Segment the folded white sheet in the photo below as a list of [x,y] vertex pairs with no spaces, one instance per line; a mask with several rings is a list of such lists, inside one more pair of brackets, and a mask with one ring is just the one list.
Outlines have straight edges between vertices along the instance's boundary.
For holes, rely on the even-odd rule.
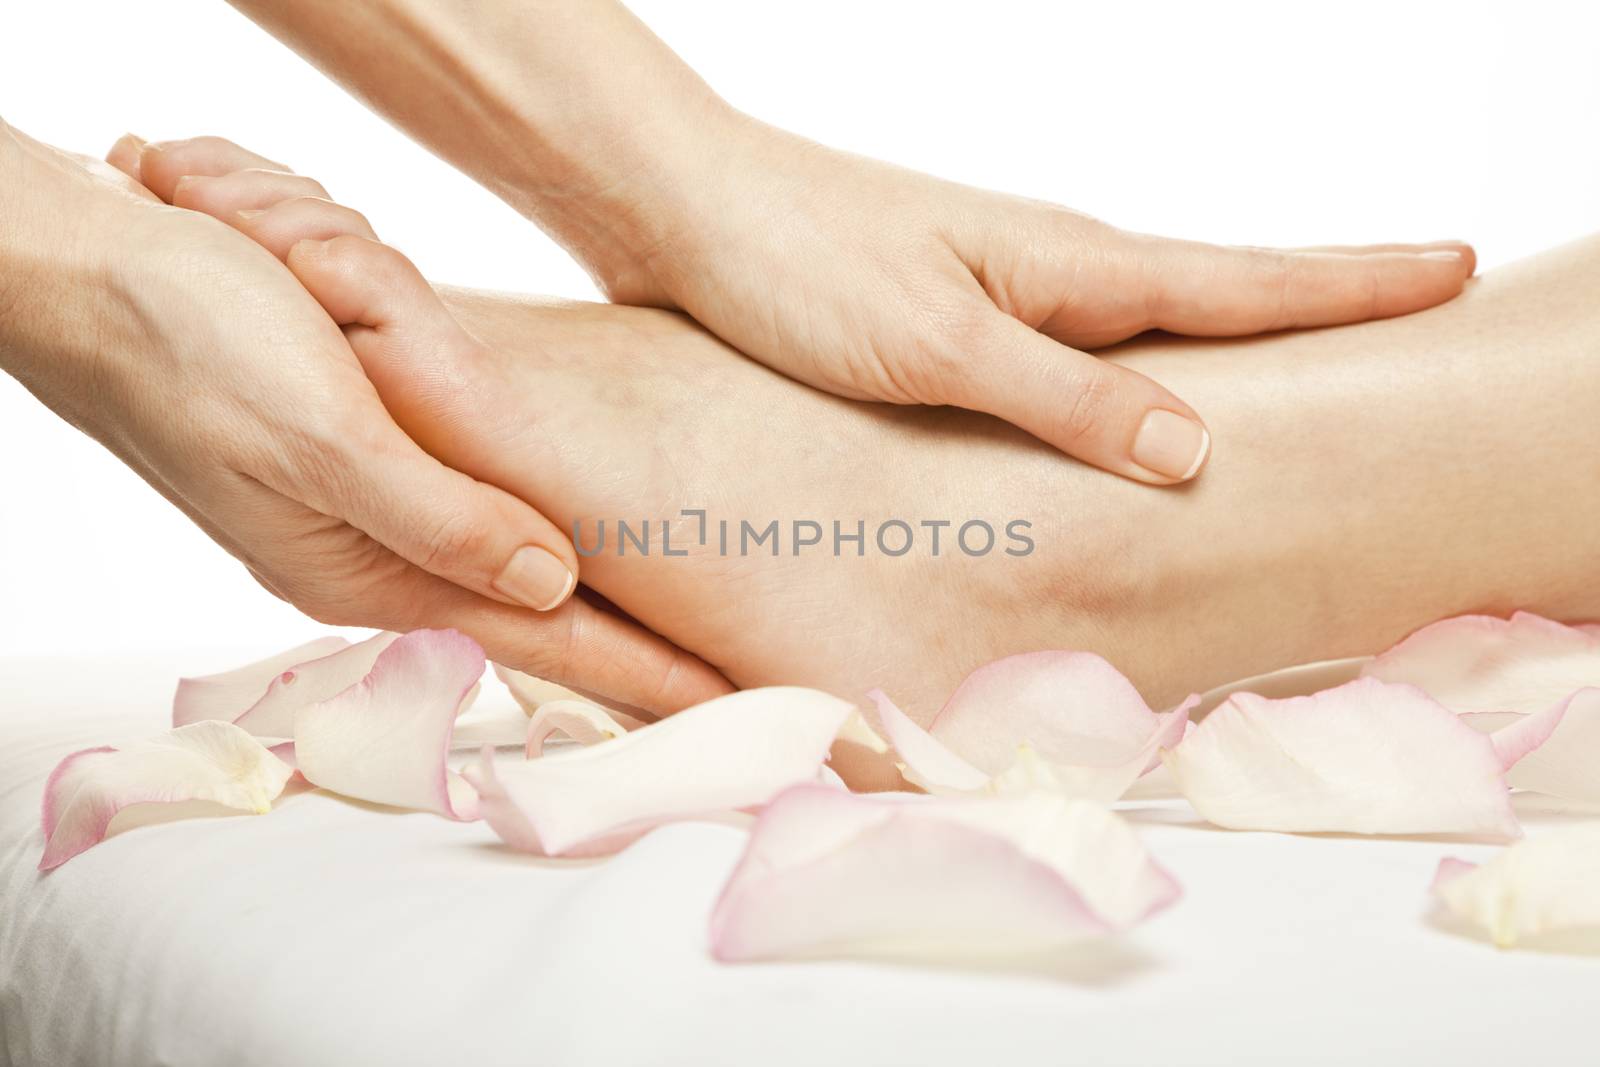
[[[706,915],[743,842],[740,828],[703,823],[664,828],[609,861],[544,861],[506,852],[486,826],[381,810],[312,792],[288,798],[272,814],[138,825],[44,876],[39,874],[38,800],[45,775],[65,752],[164,729],[175,677],[231,664],[229,657],[168,657],[135,662],[0,662],[0,1066],[252,1065],[563,1064],[988,1064],[1018,1062],[1106,1064],[1593,1063],[1589,1017],[1576,998],[1600,986],[1600,958],[1502,952],[1431,924],[1426,886],[1441,855],[1484,856],[1490,849],[1459,844],[1233,833],[1203,827],[1181,802],[1150,803],[1134,813],[1154,853],[1185,884],[1187,898],[1123,942],[1050,971],[994,974],[842,963],[721,967],[705,954]],[[1553,820],[1529,817],[1530,833]]]

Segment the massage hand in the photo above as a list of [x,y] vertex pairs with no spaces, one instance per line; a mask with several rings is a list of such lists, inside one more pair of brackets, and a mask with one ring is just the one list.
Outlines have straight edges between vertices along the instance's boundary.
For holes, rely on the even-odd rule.
[[613,185],[607,196],[633,199],[618,215],[630,224],[577,251],[613,300],[682,308],[738,349],[790,376],[842,396],[907,404],[949,404],[996,414],[1084,461],[1134,479],[1163,485],[1189,479],[1203,466],[1210,442],[1198,415],[1182,400],[1149,379],[1085,353],[1151,329],[1211,337],[1388,317],[1435,305],[1457,294],[1474,268],[1471,250],[1457,243],[1320,251],[1228,248],[1130,233],[1058,206],[969,188],[825,148],[728,112],[696,130],[700,148],[678,154],[682,171],[645,171],[630,193]]
[[1166,388],[1084,352],[1153,328],[1212,337],[1357,321],[1423,309],[1457,295],[1475,265],[1471,250],[1458,243],[1313,251],[1226,248],[1128,233],[1061,207],[964,187],[812,144],[737,114],[617,0],[490,0],[446,10],[428,0],[376,0],[337,5],[314,0],[231,0],[237,6],[426,144],[529,215],[577,256],[614,301],[680,308],[744,353],[812,386],[851,398],[966,407],[998,415],[1086,462],[1141,481],[1166,485],[1192,477],[1204,462],[1210,442],[1196,413]]
[[577,563],[567,537],[521,500],[442,465],[418,448],[390,419],[338,328],[285,268],[254,242],[206,216],[165,206],[121,173],[33,141],[0,125],[0,364],[57,413],[111,449],[245,565],[266,588],[322,622],[387,628],[454,627],[473,635],[497,660],[654,710],[672,710],[727,688],[710,669],[642,629],[570,596]]

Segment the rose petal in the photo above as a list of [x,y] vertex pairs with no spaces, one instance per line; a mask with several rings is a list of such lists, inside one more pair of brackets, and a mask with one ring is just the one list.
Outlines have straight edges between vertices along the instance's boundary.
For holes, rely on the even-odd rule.
[[1519,835],[1500,759],[1490,739],[1416,688],[1366,678],[1310,696],[1273,700],[1239,692],[1208,715],[1180,745],[1162,755],[1184,795],[1201,816],[1222,827],[1297,832],[1342,831],[1373,834],[1464,833],[1510,838]]
[[[1576,693],[1543,711],[1530,714],[1517,715],[1516,719],[1492,731],[1490,735],[1491,742],[1505,770],[1509,771],[1546,743],[1554,734],[1565,717],[1568,708]],[[1482,718],[1495,713],[1463,713],[1462,718],[1472,716]],[[1508,774],[1508,784],[1516,785]]]
[[[1003,670],[979,669],[957,692],[968,694],[958,706],[963,719],[982,707],[991,708],[994,718],[974,739],[959,721],[946,732],[958,742],[965,736],[968,745],[992,762],[1001,731],[1013,732],[1009,760],[998,773],[973,765],[947,741],[949,737],[923,730],[878,689],[869,694],[876,706],[882,726],[900,758],[907,780],[933,794],[948,794],[988,790],[998,792],[1050,788],[1075,797],[1110,802],[1120,798],[1137,779],[1158,762],[1160,750],[1176,745],[1183,738],[1189,709],[1199,698],[1192,696],[1172,712],[1153,714],[1124,679],[1098,657],[1074,653],[1044,653],[998,661]],[[1100,705],[1102,713],[1081,712],[1076,723],[1059,724],[1044,704],[1047,700],[1065,708],[1070,685],[1078,685],[1093,698],[1110,692],[1111,699]],[[1019,681],[1019,701],[1007,705],[995,695],[1001,680]],[[1028,733],[1031,729],[1048,739],[1048,755]],[[975,687],[971,679],[990,671]]]
[[400,637],[383,650],[366,677],[332,698],[299,709],[294,715],[293,732],[299,771],[316,786],[353,798],[386,805],[430,811],[462,820],[476,817],[476,799],[470,787],[445,764],[457,713],[486,668],[483,652],[475,642],[454,630],[419,630]]
[[1422,628],[1362,668],[1364,676],[1416,685],[1456,712],[1489,711],[1542,712],[1581,688],[1600,685],[1600,635],[1520,611],[1507,620],[1488,616],[1461,616]]
[[179,679],[173,702],[173,726],[180,726],[203,720],[220,720],[233,722],[260,700],[273,680],[285,671],[306,662],[330,655],[350,644],[343,637],[329,636],[312,641],[263,660],[229,671],[208,676]]
[[856,795],[818,785],[796,786],[773,801],[759,816],[743,857],[719,899],[711,921],[711,953],[722,961],[738,961],[806,956],[957,960],[1027,957],[1063,951],[1084,940],[1122,930],[1172,903],[1180,892],[1173,878],[1151,860],[1132,829],[1101,806],[1048,793],[959,799],[895,794]]
[[627,730],[613,719],[603,708],[583,700],[555,700],[542,703],[528,721],[525,744],[525,757],[531,759],[541,756],[546,742],[550,737],[558,733],[582,745],[590,745],[624,736]]
[[787,687],[746,690],[711,700],[602,744],[506,766],[497,766],[490,751],[463,772],[480,793],[483,818],[513,848],[546,855],[595,854],[616,850],[656,825],[762,804],[791,784],[813,781],[843,723],[855,711],[850,704],[815,690]]
[[[1546,732],[1541,743],[1533,744],[1506,776],[1511,786],[1565,799],[1600,803],[1600,688],[1586,688],[1575,693],[1551,711],[1525,717],[1524,723],[1532,721],[1538,726],[1554,712],[1560,712],[1552,729]],[[1509,727],[1493,735],[1496,740],[1515,727]]]
[[987,788],[992,776],[970,764],[909,718],[880,690],[875,689],[869,695],[877,710],[880,724],[900,760],[907,780],[931,793],[972,792]]
[[400,637],[399,633],[381,632],[371,637],[322,657],[297,664],[274,677],[258,701],[235,720],[235,724],[258,737],[288,738],[293,736],[295,713],[301,708],[326,700],[343,692],[367,676],[382,653]]
[[601,707],[613,722],[628,730],[634,730],[648,721],[619,708],[600,704],[564,687],[499,664],[492,664],[494,672],[526,714],[531,717],[545,704],[554,701],[576,701]]
[[1187,713],[1199,699],[1192,695],[1178,708],[1161,716],[1151,710],[1130,682],[1103,658],[1086,652],[1039,652],[1007,657],[974,671],[957,689],[935,719],[930,732],[951,751],[991,776],[1004,772],[1013,762],[1018,744],[1029,742],[1043,761],[1054,767],[1119,768],[1141,752],[1146,756],[1141,772],[1155,765],[1163,743],[1175,744],[1182,736]]
[[506,687],[528,716],[532,716],[543,703],[556,700],[582,699],[578,694],[566,688],[495,662],[492,666],[494,674]]
[[46,845],[38,868],[50,870],[101,841],[117,812],[133,804],[205,801],[258,814],[267,811],[294,771],[249,734],[227,722],[202,720],[120,749],[101,747],[70,754],[54,769],[46,784],[42,806],[42,822]]
[[1485,929],[1496,944],[1506,947],[1533,936],[1576,928],[1600,926],[1600,828],[1588,826],[1543,834],[1517,842],[1480,866],[1449,857],[1441,861],[1432,890],[1446,910]]

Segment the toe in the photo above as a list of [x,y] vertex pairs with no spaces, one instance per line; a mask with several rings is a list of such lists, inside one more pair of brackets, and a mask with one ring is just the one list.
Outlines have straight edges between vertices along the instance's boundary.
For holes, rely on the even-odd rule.
[[162,199],[171,203],[173,190],[178,180],[186,176],[219,176],[245,169],[257,169],[288,173],[290,168],[219,137],[200,137],[184,140],[146,143],[142,148],[138,165],[141,181]]
[[248,168],[217,176],[192,174],[182,176],[173,183],[168,201],[175,206],[201,212],[223,220],[240,211],[265,209],[284,200],[297,197],[328,197],[326,189],[314,179],[294,174],[255,168]]

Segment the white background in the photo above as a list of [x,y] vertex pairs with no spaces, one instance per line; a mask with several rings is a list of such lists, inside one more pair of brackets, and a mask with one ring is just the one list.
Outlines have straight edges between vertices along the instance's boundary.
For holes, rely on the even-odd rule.
[[[633,8],[740,108],[828,143],[975,183],[1055,200],[1133,228],[1220,241],[1281,244],[1470,238],[1489,267],[1600,227],[1600,75],[1595,64],[1600,15],[1591,3],[1276,2],[1152,0],[1091,4],[989,0],[975,4],[819,0],[790,4],[721,0],[649,0]],[[593,295],[586,276],[532,226],[384,124],[219,0],[147,4],[13,0],[0,18],[0,115],[34,137],[97,154],[127,128],[153,139],[218,132],[317,176],[439,280],[577,296]],[[289,644],[315,628],[255,586],[235,563],[129,471],[0,375],[0,654]]]

